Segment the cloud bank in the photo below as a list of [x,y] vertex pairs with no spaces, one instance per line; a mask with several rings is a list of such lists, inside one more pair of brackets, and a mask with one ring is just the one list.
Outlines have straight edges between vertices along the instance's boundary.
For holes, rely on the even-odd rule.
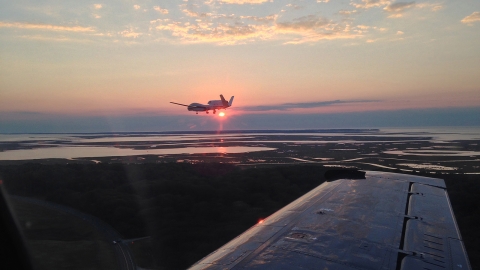
[[286,103],[275,105],[270,105],[248,106],[240,107],[236,109],[243,111],[288,111],[294,109],[302,109],[315,108],[331,106],[341,104],[365,103],[378,102],[380,100],[335,100],[331,101],[320,101],[316,102],[296,103]]
[[0,28],[15,28],[26,29],[41,30],[56,31],[77,32],[93,32],[96,30],[92,27],[72,26],[65,26],[48,24],[44,24],[22,23],[16,22],[12,23],[4,22],[0,22]]
[[[156,115],[146,116],[119,116],[105,117],[99,116],[79,117],[60,115],[39,119],[35,115],[33,119],[24,114],[21,119],[9,120],[0,118],[0,133],[34,133],[105,132],[140,132],[202,130],[213,130],[280,129],[307,129],[340,128],[420,127],[457,126],[471,126],[476,127],[480,126],[480,107],[473,107],[469,108],[441,108],[405,110],[318,114],[247,114],[230,117],[220,124],[217,118],[206,115],[182,115],[162,116]],[[202,117],[201,122],[198,117]]]

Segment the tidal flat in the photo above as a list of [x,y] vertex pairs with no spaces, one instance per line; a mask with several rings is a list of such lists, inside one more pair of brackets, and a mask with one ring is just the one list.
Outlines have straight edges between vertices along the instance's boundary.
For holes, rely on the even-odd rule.
[[328,166],[345,166],[363,169],[391,169],[405,172],[414,171],[421,171],[429,173],[459,173],[474,174],[480,172],[480,129],[470,128],[437,128],[421,130],[401,129],[300,130],[252,131],[239,131],[191,132],[84,134],[0,134],[0,164],[18,164],[30,162],[46,164],[97,163],[161,163],[180,162],[191,163],[216,162],[233,164],[246,167],[315,163]]

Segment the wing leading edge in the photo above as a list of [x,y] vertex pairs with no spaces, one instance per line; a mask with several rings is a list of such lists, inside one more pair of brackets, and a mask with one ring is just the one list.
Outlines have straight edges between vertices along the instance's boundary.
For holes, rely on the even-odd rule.
[[176,105],[184,106],[188,107],[190,105],[182,104],[173,102],[169,102]]
[[433,269],[471,269],[446,191],[444,181],[440,179],[399,174],[368,171],[363,180],[352,180],[342,179],[330,182],[326,182],[267,218],[263,223],[255,225],[244,233],[193,265],[191,269],[350,269]]

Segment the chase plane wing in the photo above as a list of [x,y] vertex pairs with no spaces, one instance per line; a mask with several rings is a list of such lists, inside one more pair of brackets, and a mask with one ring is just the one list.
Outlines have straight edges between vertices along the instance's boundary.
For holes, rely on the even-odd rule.
[[367,171],[362,179],[340,179],[324,183],[248,230],[222,247],[193,265],[191,269],[325,269],[333,270],[346,269],[354,270],[365,269],[396,270],[421,269],[442,270],[449,269],[462,270],[471,269],[461,236],[456,223],[443,180],[439,179],[392,173]]

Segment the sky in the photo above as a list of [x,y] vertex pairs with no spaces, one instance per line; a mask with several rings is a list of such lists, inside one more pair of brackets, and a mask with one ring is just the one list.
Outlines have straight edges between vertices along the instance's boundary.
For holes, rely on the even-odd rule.
[[[20,0],[14,1],[0,0],[0,132],[71,132],[144,131],[281,128],[285,129],[402,126],[480,126],[480,0],[467,0],[392,1],[388,0],[312,0],[282,1],[278,0],[118,1]],[[173,105],[170,101],[186,104],[219,99],[220,93],[226,97],[235,96],[233,106],[226,111],[226,116],[188,112],[185,107]]]

